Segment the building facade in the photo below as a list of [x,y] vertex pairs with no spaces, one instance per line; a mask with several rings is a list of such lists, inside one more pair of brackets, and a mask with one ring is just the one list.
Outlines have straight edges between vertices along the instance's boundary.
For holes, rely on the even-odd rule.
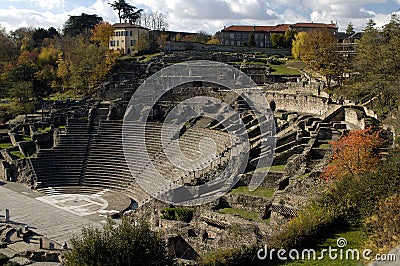
[[221,30],[221,45],[241,46],[246,46],[249,40],[250,34],[254,34],[254,38],[256,46],[261,48],[266,47],[272,47],[270,38],[273,33],[284,34],[288,30],[295,30],[298,32],[308,32],[317,29],[328,29],[334,33],[338,31],[338,26],[333,23],[329,24],[319,23],[298,23],[294,24],[279,24],[275,26],[247,26],[233,25],[225,28]]
[[125,54],[130,54],[134,49],[135,44],[139,41],[141,36],[144,34],[148,39],[149,35],[149,29],[130,23],[117,23],[113,25],[114,29],[114,35],[110,38],[109,47],[110,50],[120,51]]

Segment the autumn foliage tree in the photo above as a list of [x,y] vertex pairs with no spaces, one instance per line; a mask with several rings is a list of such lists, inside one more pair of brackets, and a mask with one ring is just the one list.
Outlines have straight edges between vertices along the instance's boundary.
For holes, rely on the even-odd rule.
[[92,35],[90,39],[92,41],[97,43],[103,47],[106,48],[108,48],[109,41],[114,32],[114,27],[108,22],[103,22],[101,23],[96,25],[92,31]]
[[333,155],[331,163],[326,167],[322,175],[327,180],[339,180],[344,177],[350,175],[356,177],[366,172],[370,172],[374,171],[379,163],[380,159],[377,151],[382,143],[378,132],[368,128],[369,129],[351,130],[337,141],[334,141],[330,143],[333,147]]

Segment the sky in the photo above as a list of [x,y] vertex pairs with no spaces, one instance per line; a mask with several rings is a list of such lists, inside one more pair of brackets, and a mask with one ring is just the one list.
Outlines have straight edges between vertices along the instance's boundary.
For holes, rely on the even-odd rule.
[[[378,26],[382,26],[390,20],[390,16],[396,11],[399,15],[400,0],[125,0],[130,4],[138,8],[142,8],[146,13],[155,12],[160,12],[166,15],[169,23],[168,30],[177,31],[197,32],[203,30],[212,35],[226,26],[235,25],[274,25],[284,23],[309,22],[329,23],[333,22],[338,24],[340,31],[344,31],[351,21],[356,31],[360,31],[365,27],[368,20],[372,18]],[[0,26],[9,31],[22,27],[40,27],[45,28],[54,27],[61,30],[70,15],[91,14],[96,14],[112,24],[118,22],[118,16],[108,3],[114,0],[0,0]]]

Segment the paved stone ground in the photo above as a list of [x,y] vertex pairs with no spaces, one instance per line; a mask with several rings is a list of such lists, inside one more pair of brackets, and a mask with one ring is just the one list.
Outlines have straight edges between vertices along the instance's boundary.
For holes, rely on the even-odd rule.
[[0,184],[0,211],[3,216],[4,214],[4,209],[10,209],[10,218],[12,222],[29,225],[34,231],[47,237],[59,243],[67,242],[73,234],[79,234],[82,227],[90,225],[97,226],[102,225],[99,216],[92,216],[82,217],[50,205],[36,199],[37,197],[44,196],[42,195],[25,189],[19,185]]

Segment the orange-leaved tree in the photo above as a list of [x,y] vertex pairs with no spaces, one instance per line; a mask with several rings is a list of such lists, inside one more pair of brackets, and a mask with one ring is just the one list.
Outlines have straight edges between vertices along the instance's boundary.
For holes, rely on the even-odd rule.
[[337,180],[349,175],[356,177],[365,172],[373,172],[377,167],[380,162],[379,154],[378,152],[379,148],[382,144],[382,140],[379,136],[379,132],[375,131],[370,128],[365,129],[352,130],[343,135],[339,140],[330,142],[333,148],[333,153],[332,160],[328,166],[324,170],[322,177],[329,181],[330,180]]

